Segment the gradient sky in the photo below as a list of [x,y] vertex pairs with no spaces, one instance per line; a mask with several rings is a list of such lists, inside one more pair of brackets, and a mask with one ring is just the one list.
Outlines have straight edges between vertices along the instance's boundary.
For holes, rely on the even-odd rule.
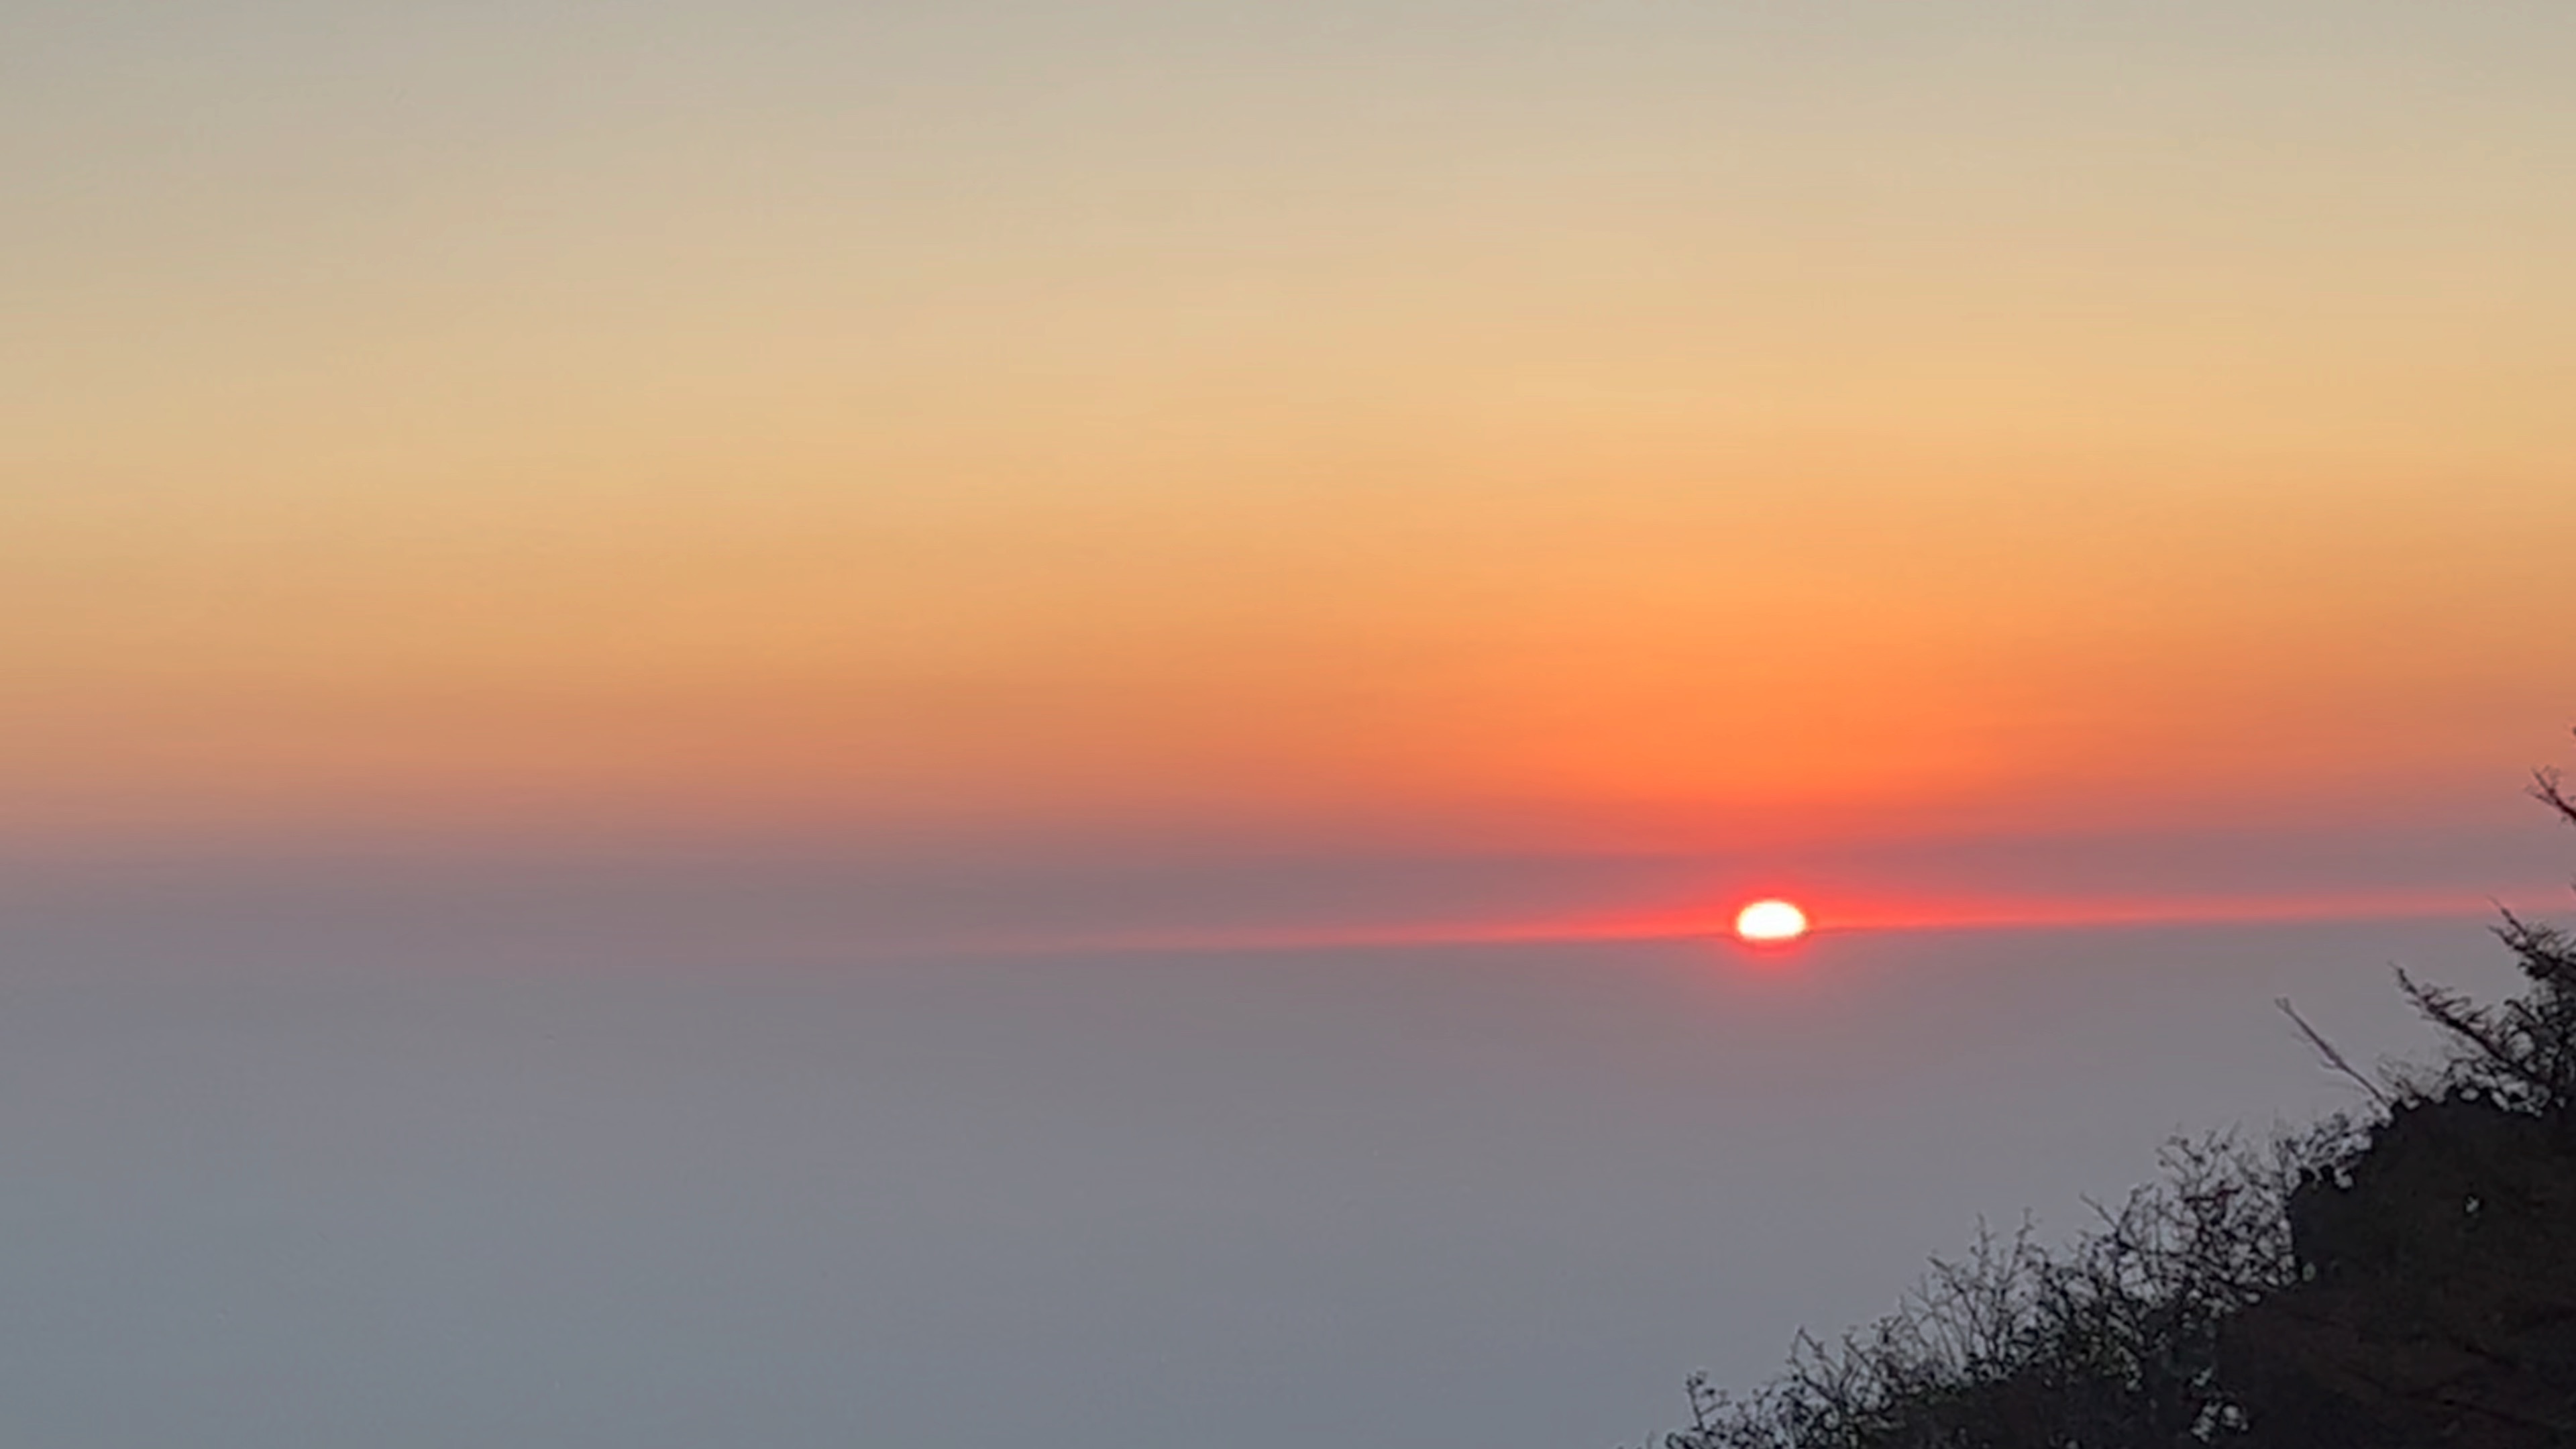
[[20,833],[124,840],[243,832],[1223,833],[1625,848],[2422,808],[2510,778],[2557,746],[2576,589],[2550,541],[2576,535],[2576,277],[2576,117],[2559,82],[2576,24],[2554,5],[1464,5],[449,6],[13,5],[0,30],[0,131],[13,181],[0,234],[0,604],[10,661],[0,792]]
[[[801,1407],[741,1443],[987,1443],[1028,1430],[970,1378],[1100,1311],[1118,1392],[1066,1449],[1223,1437],[1240,1445],[1602,1442],[1653,1424],[1572,1417],[1878,1305],[1971,1214],[2118,1188],[2165,1128],[2317,1107],[2263,1001],[2277,987],[2366,1001],[2388,957],[2458,947],[2486,900],[2558,901],[2565,845],[2516,792],[2576,723],[2575,9],[2549,3],[1947,3],[983,0],[930,4],[16,0],[0,15],[0,917],[24,1091],[0,1102],[29,1174],[0,1192],[32,1318],[0,1365],[42,1363],[58,1442],[702,1444],[616,1396],[677,1364],[708,1424],[729,1392]],[[896,1333],[857,1300],[806,1297],[754,1372],[674,1281],[638,1289],[585,1224],[655,1261],[701,1260],[742,1323],[832,1252],[892,1265],[923,1230],[953,1267],[998,1197],[1017,1279],[925,1268],[889,1291],[935,1321],[859,1399],[835,1398],[836,1333]],[[1741,960],[1682,945],[1754,891],[1795,893],[1831,928],[1768,1069],[1685,1066],[1696,1042],[1770,1040]],[[1265,1285],[1311,1316],[1269,1338],[1298,1384],[1385,1428],[1255,1417],[1283,1388],[1188,1356]],[[1804,1073],[1867,1084],[1891,1060],[1951,1085],[1908,1111],[1825,1112],[1793,1151],[1745,1103]],[[289,1407],[243,1412],[150,1284],[85,1264],[196,1263],[183,1305],[252,1323],[247,1374]],[[1703,1242],[1778,1265],[1726,1310],[1643,1287]],[[1426,1328],[1573,1301],[1611,1325],[1649,1298],[1624,1335],[1571,1323],[1407,1358]],[[1773,1242],[1708,1224],[1706,1191],[1795,1219],[1820,1172],[1854,1215]],[[1441,1077],[1383,1011],[1480,1023],[1502,1046]],[[116,1407],[90,1361],[120,1363],[234,1438]],[[1664,1176],[1656,1142],[1722,1097],[1714,1177]],[[1610,1181],[1599,1260],[1550,1235],[1569,1183]],[[1274,1146],[1304,1194],[1273,1216],[1201,1185],[1272,1170]],[[1656,1129],[1521,1162],[1511,1123],[1571,1145],[1584,1111]],[[1579,1341],[1643,1376],[1601,1389],[1535,1383]],[[879,1161],[914,1185],[890,1218],[833,1216]],[[465,1267],[416,1335],[368,1315]],[[2124,1043],[2121,1022],[2221,1033],[2205,1052]],[[298,1400],[291,1365],[326,1342],[342,1386]],[[1153,1259],[1147,1302],[1116,1309],[1119,1253]],[[835,1066],[809,1019],[893,1051]],[[1441,1410],[1492,1390],[1494,1423],[1448,1436]],[[1130,1401],[1181,1383],[1207,1397],[1157,1419]],[[1206,1089],[1210,1115],[1174,1125],[1149,1104]],[[1446,1092],[1492,1092],[1444,1138]],[[1484,1246],[1424,1254],[1442,1220]]]

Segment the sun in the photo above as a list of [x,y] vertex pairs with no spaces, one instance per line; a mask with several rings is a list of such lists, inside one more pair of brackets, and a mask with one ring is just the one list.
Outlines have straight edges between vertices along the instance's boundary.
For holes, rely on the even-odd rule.
[[1786,900],[1766,899],[1746,905],[1736,916],[1735,931],[1742,940],[1754,943],[1777,943],[1795,940],[1807,933],[1810,926],[1805,912]]

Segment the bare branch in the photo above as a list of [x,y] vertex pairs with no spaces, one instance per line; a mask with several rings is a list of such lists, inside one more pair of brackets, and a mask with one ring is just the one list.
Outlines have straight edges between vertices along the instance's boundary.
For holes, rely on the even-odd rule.
[[2342,1052],[2299,1014],[2287,996],[2275,998],[2275,1005],[2293,1024],[2330,1067],[2356,1083],[2383,1108],[2393,1107],[2390,1095],[2376,1083],[2352,1065]]
[[2562,772],[2555,768],[2543,768],[2534,771],[2533,784],[2530,789],[2532,796],[2550,807],[2570,824],[2576,824],[2576,797],[2569,794]]

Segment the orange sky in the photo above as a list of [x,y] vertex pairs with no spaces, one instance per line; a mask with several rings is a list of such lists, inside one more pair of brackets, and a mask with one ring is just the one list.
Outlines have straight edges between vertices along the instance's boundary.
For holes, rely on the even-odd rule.
[[1143,6],[1124,35],[991,41],[921,21],[806,49],[767,11],[680,59],[620,50],[588,72],[577,21],[511,49],[380,13],[243,76],[60,19],[39,37],[73,74],[8,101],[57,136],[0,248],[13,327],[0,348],[0,797],[19,836],[142,839],[240,831],[1233,831],[1614,846],[2398,813],[2510,784],[2575,717],[2576,531],[2576,219],[2576,123],[2512,26],[2466,24],[2429,42],[2393,11],[2310,53],[2203,14],[2156,43],[2045,25],[2003,47],[1626,9],[1478,37],[1440,67],[1385,64],[1430,18],[1397,5],[1379,22],[1222,32]]

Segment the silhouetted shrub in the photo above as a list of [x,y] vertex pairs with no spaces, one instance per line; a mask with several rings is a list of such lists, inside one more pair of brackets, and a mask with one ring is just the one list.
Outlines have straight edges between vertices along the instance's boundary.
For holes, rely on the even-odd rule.
[[2168,1144],[2162,1179],[2131,1194],[2066,1249],[2048,1250],[2026,1228],[2006,1240],[1983,1234],[1964,1258],[1938,1262],[1894,1314],[1831,1345],[1801,1337],[1786,1373],[1744,1399],[1691,1382],[1694,1427],[1668,1437],[1669,1449],[1967,1449],[1971,1446],[2165,1446],[2202,1441],[2242,1421],[2216,1375],[2222,1325],[2264,1295],[2297,1280],[2286,1203],[2302,1178],[2341,1158],[2347,1133],[2340,1123],[2257,1149],[2222,1136]]

